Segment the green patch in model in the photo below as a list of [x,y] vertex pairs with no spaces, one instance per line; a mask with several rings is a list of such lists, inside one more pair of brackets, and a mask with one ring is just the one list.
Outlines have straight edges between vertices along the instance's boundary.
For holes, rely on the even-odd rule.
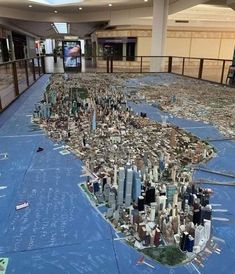
[[186,254],[181,251],[178,247],[174,246],[167,246],[163,247],[155,247],[147,248],[140,251],[149,257],[152,258],[162,264],[165,265],[173,266],[178,265],[184,262],[187,258]]

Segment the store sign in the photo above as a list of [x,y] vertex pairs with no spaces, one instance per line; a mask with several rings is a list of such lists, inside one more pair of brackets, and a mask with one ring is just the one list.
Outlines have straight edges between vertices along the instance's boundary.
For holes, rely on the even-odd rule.
[[137,42],[137,38],[133,37],[129,38],[130,37],[123,37],[119,38],[99,38],[98,41],[99,44],[117,43],[123,43],[121,44],[130,43],[135,43]]

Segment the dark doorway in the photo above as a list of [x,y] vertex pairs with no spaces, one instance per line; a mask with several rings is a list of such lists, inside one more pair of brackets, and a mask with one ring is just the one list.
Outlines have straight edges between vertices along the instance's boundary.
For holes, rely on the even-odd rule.
[[135,51],[136,43],[127,43],[126,52],[126,60],[129,61],[134,61],[135,59]]
[[2,62],[8,62],[9,60],[9,54],[7,44],[7,40],[5,39],[0,39],[0,43],[1,55]]
[[17,59],[22,59],[26,58],[26,36],[13,32],[12,31],[13,44],[14,42],[15,58]]

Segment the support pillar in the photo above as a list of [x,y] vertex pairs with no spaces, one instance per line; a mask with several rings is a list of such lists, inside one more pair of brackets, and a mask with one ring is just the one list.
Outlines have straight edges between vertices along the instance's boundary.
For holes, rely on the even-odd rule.
[[[152,35],[152,43],[151,56],[164,56],[165,52],[165,44],[167,28],[167,24],[169,5],[169,0],[153,0],[153,14]],[[161,66],[163,59],[161,58],[151,58],[151,66],[150,68],[151,72],[160,72],[161,70]]]

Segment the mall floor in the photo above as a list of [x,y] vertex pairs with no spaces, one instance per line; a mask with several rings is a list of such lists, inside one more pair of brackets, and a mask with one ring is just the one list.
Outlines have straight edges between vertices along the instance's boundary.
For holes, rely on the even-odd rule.
[[[45,60],[45,64],[46,72],[49,73],[64,73],[63,59],[59,57],[58,56],[57,61],[55,64],[53,56],[46,56]],[[80,72],[106,72],[106,68],[101,68],[99,69],[93,65],[91,61],[86,59],[83,56],[82,59],[82,71]]]

